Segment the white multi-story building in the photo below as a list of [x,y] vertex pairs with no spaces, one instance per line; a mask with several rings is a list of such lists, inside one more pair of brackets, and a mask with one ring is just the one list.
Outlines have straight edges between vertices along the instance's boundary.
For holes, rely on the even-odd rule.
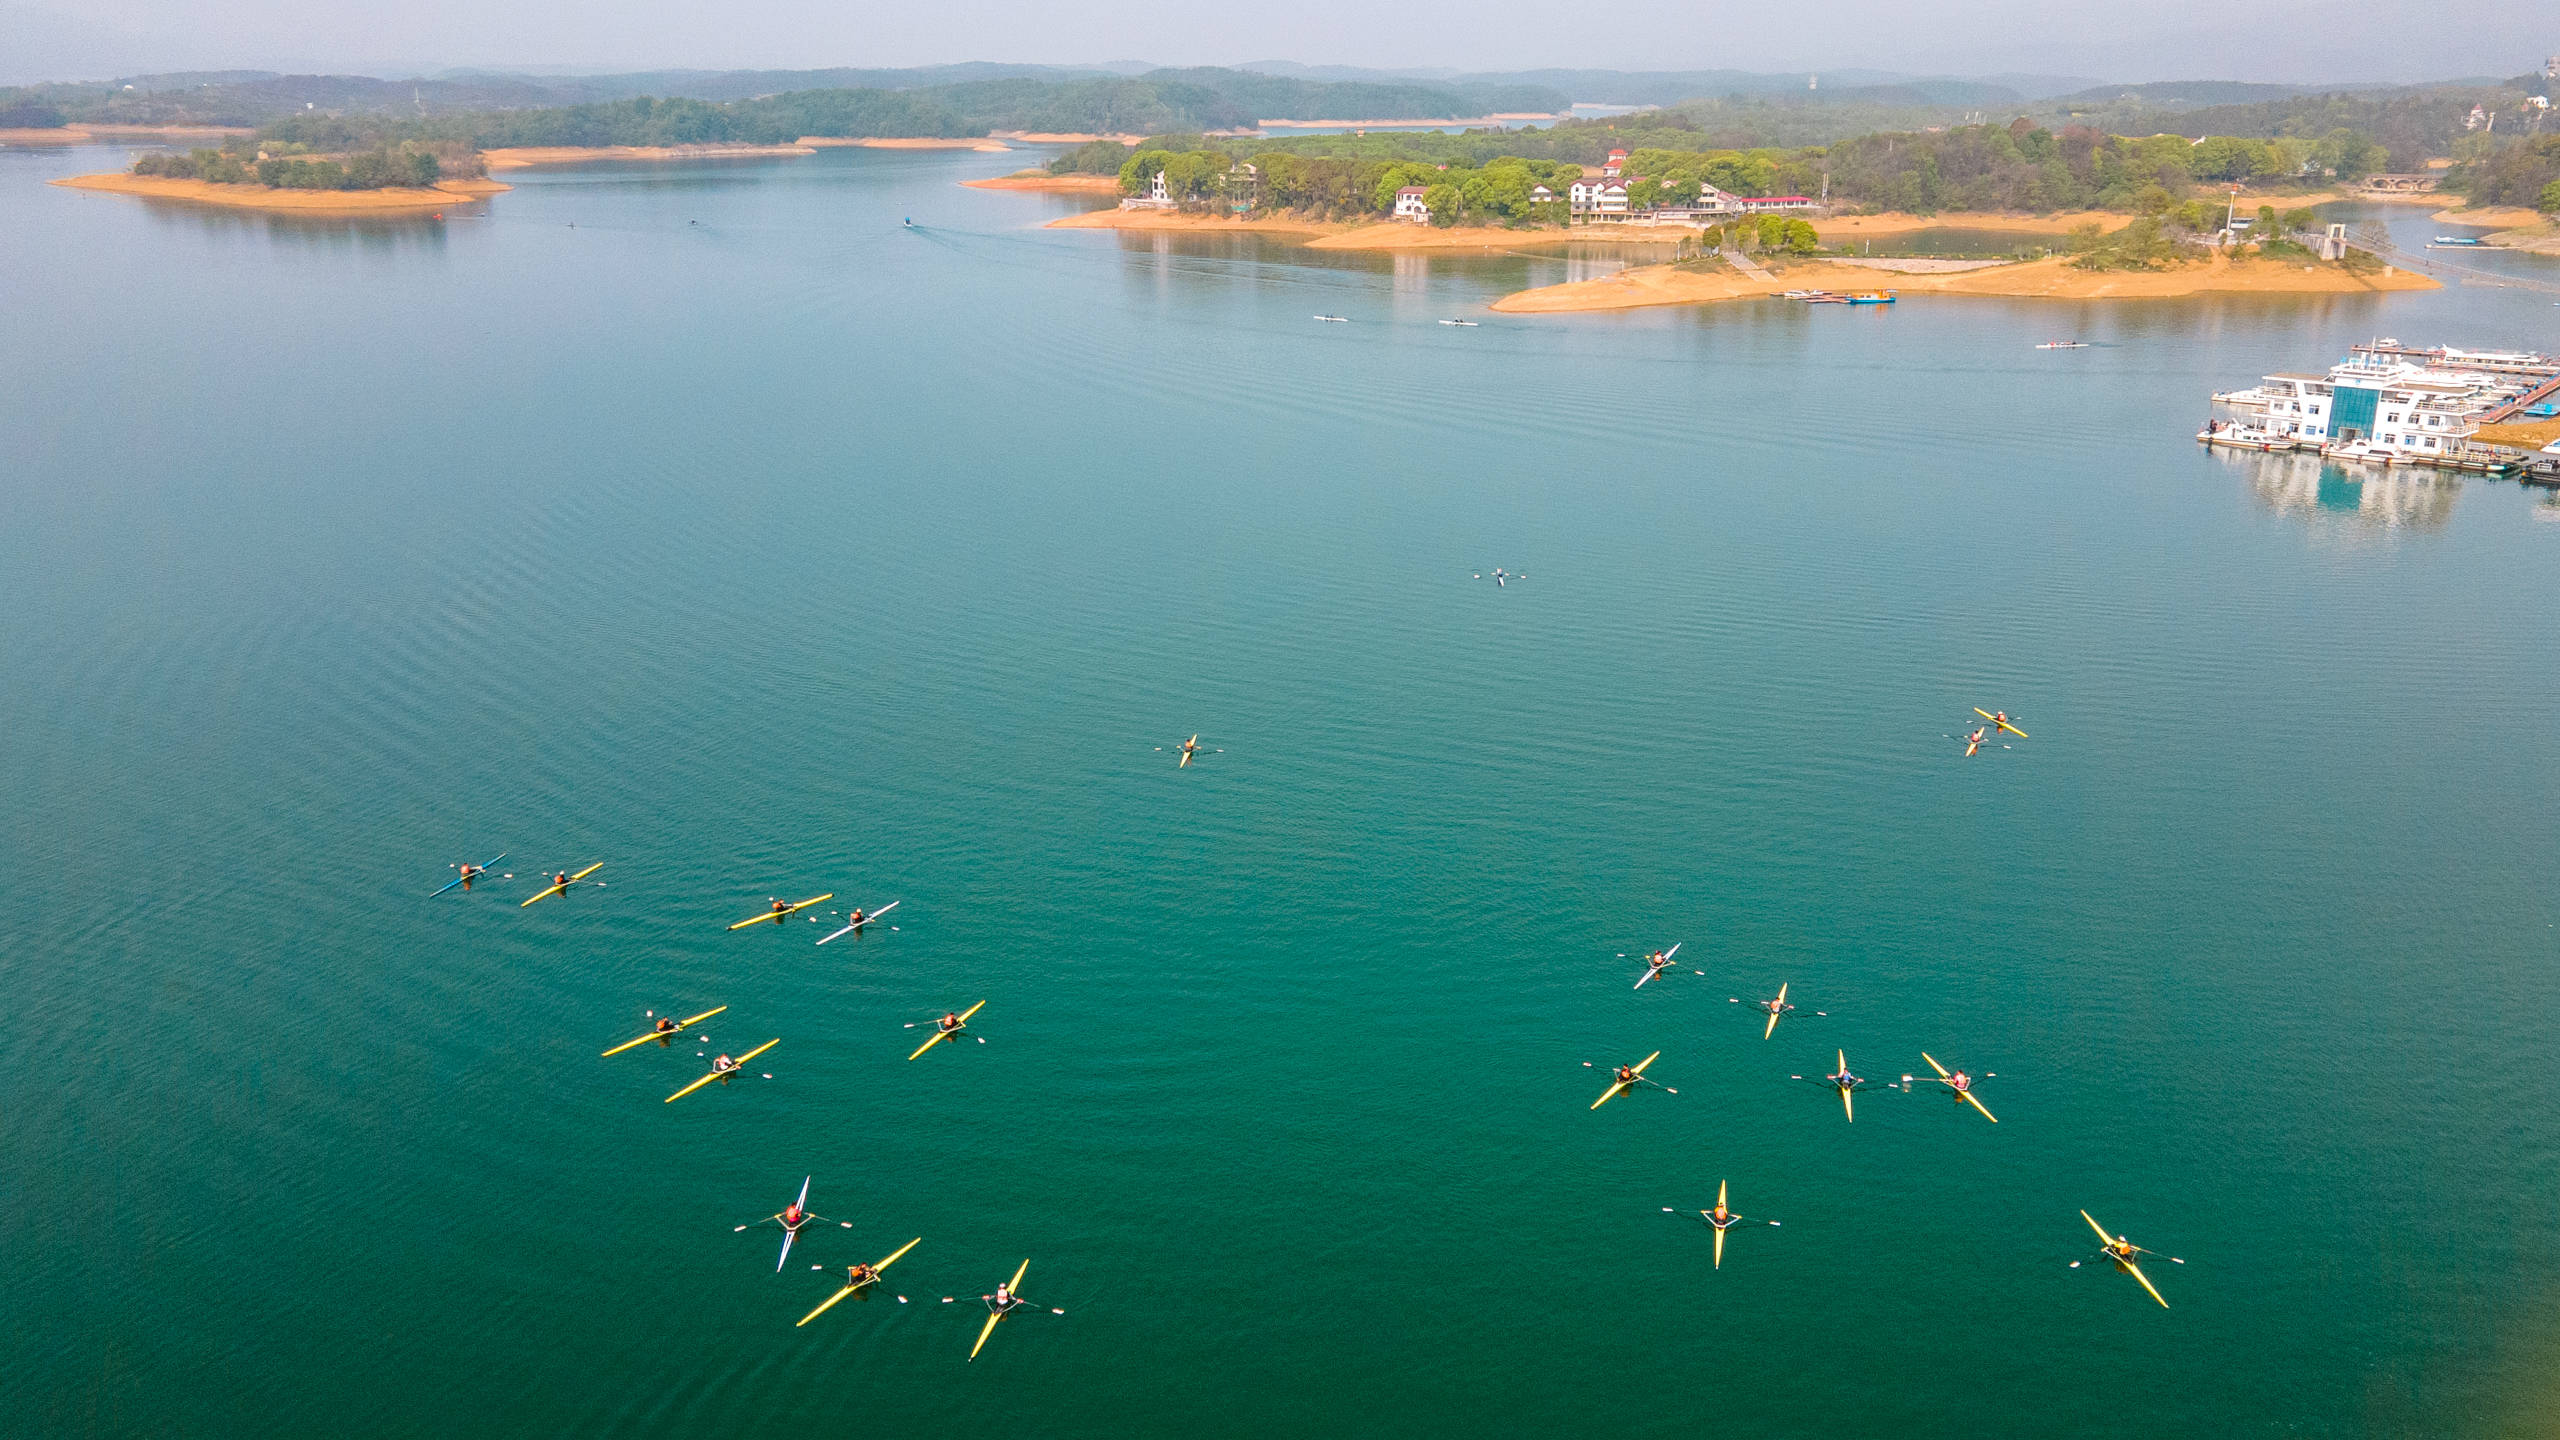
[[2232,413],[2230,421],[2217,421],[2198,437],[2212,444],[2248,449],[2315,449],[2326,455],[2398,463],[2451,460],[2478,427],[2478,417],[2498,403],[2513,384],[2494,375],[2403,363],[2383,363],[2360,357],[2332,367],[2326,374],[2282,373],[2266,375],[2257,387],[2214,395],[2214,403]]
[[1586,177],[1575,181],[1567,188],[1570,213],[1575,217],[1589,219],[1612,217],[1622,219],[1629,213],[1628,193],[1629,181],[1621,177],[1608,176],[1600,178]]
[[1424,223],[1429,223],[1431,213],[1424,199],[1427,193],[1427,186],[1407,186],[1399,189],[1396,193],[1392,214],[1394,219]]

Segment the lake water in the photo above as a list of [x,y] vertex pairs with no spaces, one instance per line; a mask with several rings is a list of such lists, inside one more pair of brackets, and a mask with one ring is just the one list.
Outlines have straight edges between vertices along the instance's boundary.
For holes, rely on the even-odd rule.
[[[2551,880],[2560,761],[2560,506],[2519,485],[2229,458],[2194,444],[2210,391],[2332,361],[2360,338],[2554,348],[2553,296],[2477,285],[2407,296],[2076,305],[1913,297],[1887,311],[1765,303],[1573,318],[1496,316],[1482,303],[1592,261],[1365,256],[1036,229],[1062,202],[955,187],[1015,158],[845,152],[765,165],[537,172],[444,220],[297,223],[47,188],[121,152],[3,152],[0,470],[0,979],[0,1254],[15,1294],[0,1359],[20,1435],[910,1434],[945,1425],[1042,1435],[2483,1436],[2548,1433],[2560,1352],[2560,902]],[[1867,1077],[1972,1066],[1997,1126],[1937,1094],[1868,1090],[1854,1125],[1812,1084],[1841,1048]],[[901,909],[860,941],[727,922],[819,892]],[[2153,1249],[2166,1311],[2089,1256],[2081,1208]],[[878,1293],[794,1328],[843,1270],[920,1236]],[[598,1057],[659,1012],[726,1007],[701,1043]],[[984,1293],[1029,1256],[1025,1314],[967,1363]],[[715,1052],[779,1038],[742,1081],[661,1104]],[[813,1228],[778,1275],[769,1215],[812,1173]],[[1659,1052],[1662,1083],[1592,1112],[1602,1064]],[[984,999],[974,1035],[909,1063],[917,1019]],[[1717,1272],[1695,1217],[1724,1180],[1746,1216]],[[2016,713],[2033,738],[1959,758],[1973,704]],[[452,862],[504,852],[518,878],[428,900]],[[596,884],[524,909],[534,872],[602,862]],[[1747,1001],[1786,985],[1802,1010],[1767,1041]],[[1636,992],[1633,953],[1678,940],[1680,970]]]

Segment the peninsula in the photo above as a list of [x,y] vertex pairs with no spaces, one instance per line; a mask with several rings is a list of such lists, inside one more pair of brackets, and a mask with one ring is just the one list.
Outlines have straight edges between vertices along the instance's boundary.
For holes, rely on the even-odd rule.
[[513,187],[486,179],[442,180],[427,186],[390,186],[360,190],[293,189],[250,183],[227,183],[188,178],[111,172],[54,179],[51,184],[68,188],[231,208],[309,214],[407,213],[432,210],[489,197]]

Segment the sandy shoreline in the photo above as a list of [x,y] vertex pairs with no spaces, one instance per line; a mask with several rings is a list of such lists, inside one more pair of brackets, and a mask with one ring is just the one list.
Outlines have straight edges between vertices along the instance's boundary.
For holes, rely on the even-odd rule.
[[445,181],[432,188],[399,187],[353,191],[280,189],[257,185],[218,184],[199,180],[136,175],[118,172],[55,179],[48,183],[70,188],[229,207],[285,212],[347,214],[433,210],[478,199],[513,188],[499,182],[483,180]]
[[2096,223],[2106,230],[2118,229],[2137,217],[2117,212],[2085,211],[2046,215],[2013,214],[2002,212],[1946,212],[1930,216],[1898,212],[1808,218],[1826,242],[1838,238],[1875,238],[1943,228],[2006,231],[2020,233],[2062,235],[2085,224]]
[[1073,228],[1195,232],[1200,233],[1249,232],[1321,235],[1342,228],[1325,222],[1258,219],[1244,219],[1161,210],[1122,210],[1114,208],[1051,219],[1044,228]]
[[1116,177],[1084,174],[1052,175],[1041,172],[1027,172],[1021,174],[961,181],[962,186],[979,189],[1071,193],[1118,194]]
[[2353,294],[2441,289],[2435,280],[2403,270],[2360,278],[2331,263],[2307,267],[2279,261],[2233,260],[2218,256],[2162,272],[2093,272],[2071,268],[2063,256],[1962,272],[1895,277],[1888,286],[1873,269],[1818,262],[1791,264],[1771,280],[1762,281],[1725,269],[1695,270],[1666,266],[1642,267],[1599,279],[1537,288],[1501,297],[1490,308],[1506,313],[1553,314],[1683,305],[1775,295],[1786,289],[1870,290],[1883,287],[1903,296],[1942,294],[2005,298],[2093,299],[2180,298],[2208,294]]
[[2519,206],[2492,206],[2478,209],[2451,208],[2434,211],[2430,217],[2434,222],[2499,229],[2527,228],[2541,225],[2546,219],[2540,212]]
[[[1104,209],[1050,220],[1047,227],[1199,232],[1258,232],[1320,237],[1306,242],[1309,248],[1358,251],[1481,250],[1496,251],[1541,246],[1600,244],[1618,247],[1649,244],[1667,246],[1693,234],[1685,230],[1663,234],[1629,234],[1616,229],[1557,228],[1518,230],[1501,227],[1434,227],[1404,222],[1380,221],[1347,222],[1283,217],[1244,219],[1181,211]],[[986,188],[1040,188],[990,185]]]
[[2560,418],[2505,424],[2481,425],[2474,437],[2484,443],[2505,445],[2521,449],[2538,450],[2560,439]]
[[1009,152],[1011,147],[991,137],[936,138],[930,137],[904,138],[804,136],[795,141],[798,146],[813,148],[865,148],[911,150],[965,150],[999,153]]
[[996,131],[990,133],[993,139],[1014,141],[1026,144],[1050,144],[1073,145],[1108,141],[1130,146],[1138,145],[1147,137],[1137,134],[1058,132]]

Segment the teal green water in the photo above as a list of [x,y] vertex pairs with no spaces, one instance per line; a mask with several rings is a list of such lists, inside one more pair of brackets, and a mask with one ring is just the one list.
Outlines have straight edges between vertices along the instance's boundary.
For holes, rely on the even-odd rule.
[[[2553,346],[2548,296],[2474,286],[2386,299],[2079,306],[1912,300],[1884,312],[1777,304],[1530,321],[1477,307],[1577,262],[1380,258],[1034,229],[1057,202],[954,187],[1001,158],[840,154],[754,168],[536,173],[476,216],[317,226],[154,207],[39,184],[114,155],[0,152],[0,317],[17,342],[0,382],[1,898],[0,1250],[15,1298],[0,1355],[18,1434],[184,1436],[910,1433],[941,1423],[1045,1435],[2515,1435],[2549,1433],[2560,1326],[2554,835],[2560,506],[2505,482],[2374,480],[2203,453],[2206,392],[2329,361],[2360,337]],[[715,1006],[713,1049],[783,1039],[743,1081],[664,1106],[704,1046],[597,1057],[658,1010]],[[1979,1069],[1997,1127],[1935,1095],[1869,1092],[1852,1127],[1806,1074],[1841,1049],[1871,1078],[1921,1069],[1921,1051]],[[902,902],[894,930],[817,949],[815,925],[724,931],[775,894]],[[450,862],[506,850],[516,873],[603,860],[602,885],[522,910],[526,879],[427,901]],[[2086,1255],[2082,1207],[2161,1252],[2165,1312]],[[923,1236],[878,1296],[793,1328],[842,1266]],[[809,1175],[825,1216],[777,1275],[771,1233],[732,1234]],[[980,1294],[1027,1256],[1036,1302],[967,1364]],[[907,1062],[912,1019],[983,998],[973,1043]],[[1954,737],[1976,702],[2018,713],[2034,738],[1963,762]],[[1598,1063],[1656,1051],[1665,1084],[1591,1113]],[[1694,1221],[1724,1179],[1746,1215],[1719,1273]],[[1786,984],[1808,1011],[1765,1042],[1744,999]],[[1679,940],[1695,966],[1635,992],[1632,952]],[[1179,773],[1161,750],[1195,731],[1220,752]]]

